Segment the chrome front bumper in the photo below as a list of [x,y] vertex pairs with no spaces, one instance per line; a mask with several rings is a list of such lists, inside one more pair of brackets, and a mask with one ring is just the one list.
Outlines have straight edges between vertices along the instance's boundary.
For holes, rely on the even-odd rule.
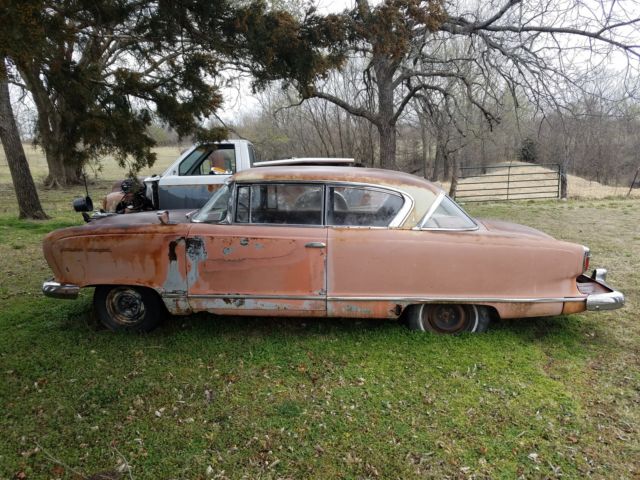
[[611,292],[594,294],[588,295],[586,299],[586,309],[589,311],[595,311],[612,310],[620,308],[624,306],[625,301],[623,293],[612,288],[606,283],[607,270],[603,268],[598,268],[593,271],[591,278],[605,287],[611,290]]
[[62,284],[58,282],[54,281],[45,281],[42,286],[42,290],[45,296],[54,298],[69,299],[73,299],[77,298],[80,288],[79,286],[71,284]]

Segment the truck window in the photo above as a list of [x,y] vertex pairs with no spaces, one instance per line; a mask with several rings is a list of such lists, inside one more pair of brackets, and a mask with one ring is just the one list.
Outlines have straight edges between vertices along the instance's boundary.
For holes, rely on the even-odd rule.
[[200,175],[230,175],[236,172],[236,152],[233,144],[209,144],[198,147],[192,152],[180,163],[179,170],[179,175],[183,176]]

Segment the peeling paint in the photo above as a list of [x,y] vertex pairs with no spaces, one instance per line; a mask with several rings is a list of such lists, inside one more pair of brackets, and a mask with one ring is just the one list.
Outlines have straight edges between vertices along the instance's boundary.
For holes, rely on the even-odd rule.
[[187,270],[187,281],[189,288],[197,282],[199,277],[199,264],[207,259],[207,252],[205,246],[205,241],[200,237],[191,237],[186,239]]

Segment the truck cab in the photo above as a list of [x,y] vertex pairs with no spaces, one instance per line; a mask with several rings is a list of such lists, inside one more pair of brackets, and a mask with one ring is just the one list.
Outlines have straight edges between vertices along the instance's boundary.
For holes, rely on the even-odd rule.
[[229,177],[237,172],[251,168],[255,160],[255,151],[253,146],[248,140],[225,140],[224,142],[197,144],[188,149],[160,176],[145,177],[146,194],[156,209],[173,209],[200,208],[211,196]]
[[155,175],[139,180],[144,184],[142,189],[132,187],[132,180],[128,179],[115,184],[113,190],[103,200],[102,210],[107,213],[131,213],[142,210],[189,209],[200,208],[211,196],[233,174],[251,168],[256,160],[254,146],[247,140],[234,139],[219,142],[201,143],[193,145],[186,150],[160,175]]

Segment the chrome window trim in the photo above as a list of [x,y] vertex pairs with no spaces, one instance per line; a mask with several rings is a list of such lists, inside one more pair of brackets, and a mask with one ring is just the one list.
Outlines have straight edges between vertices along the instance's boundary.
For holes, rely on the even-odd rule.
[[[325,196],[325,213],[324,218],[326,226],[334,228],[347,228],[370,229],[383,229],[396,228],[402,225],[413,207],[414,203],[413,198],[401,190],[385,187],[387,186],[379,186],[368,184],[337,182],[326,183]],[[329,225],[327,220],[328,214],[328,201],[327,199],[329,188],[337,187],[372,190],[387,194],[396,195],[402,197],[403,203],[398,212],[387,225],[383,226],[363,225]]]
[[[323,201],[323,208],[322,225],[296,224],[268,224],[246,223],[236,223],[234,219],[231,224],[246,225],[290,226],[318,227],[355,228],[371,228],[386,229],[399,227],[405,222],[415,203],[413,197],[402,190],[391,187],[361,182],[339,181],[311,180],[235,180],[233,190],[235,195],[238,186],[262,184],[318,184],[324,186]],[[395,216],[388,225],[383,227],[367,226],[349,226],[327,225],[326,218],[327,211],[326,198],[328,188],[334,186],[348,186],[358,188],[365,188],[387,192],[392,192],[401,196],[404,201],[403,205]],[[232,218],[235,219],[235,210]]]
[[457,228],[429,227],[424,226],[431,218],[437,209],[447,196],[444,191],[440,191],[440,192],[423,218],[412,230],[429,231],[459,232],[464,231],[475,231],[479,229],[479,226],[474,219],[467,214],[462,208],[457,205],[453,199],[451,199],[464,215],[467,218],[475,225],[473,227]]
[[[249,181],[245,182],[234,182],[233,190],[234,204],[233,203],[234,210],[229,223],[234,225],[253,226],[286,227],[324,228],[326,227],[325,216],[325,207],[326,185],[322,182],[290,181],[284,182],[278,181],[270,182]],[[252,223],[252,217],[251,208],[252,190],[251,186],[256,185],[263,185],[266,184],[299,184],[297,185],[319,184],[323,185],[322,194],[322,204],[321,211],[322,215],[320,224],[300,224],[286,223],[282,224],[274,223]],[[236,208],[237,204],[236,200],[238,187],[249,186],[249,222],[236,222]]]

